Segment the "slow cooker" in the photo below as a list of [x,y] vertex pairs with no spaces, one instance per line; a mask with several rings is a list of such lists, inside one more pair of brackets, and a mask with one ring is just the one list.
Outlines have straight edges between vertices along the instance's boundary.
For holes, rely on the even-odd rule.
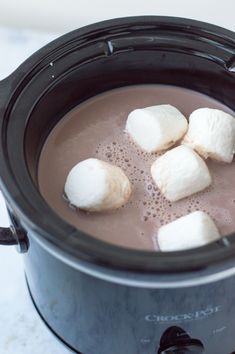
[[38,51],[0,84],[0,187],[5,197],[12,223],[11,228],[0,228],[0,244],[15,245],[23,254],[28,288],[37,311],[54,334],[75,352],[85,354],[138,354],[189,353],[230,354],[235,353],[235,233],[205,247],[185,251],[165,253],[130,250],[103,242],[74,228],[59,217],[46,203],[39,192],[37,182],[37,167],[41,149],[46,138],[53,127],[69,110],[90,97],[107,90],[129,85],[154,83],[181,86],[209,95],[235,110],[235,33],[216,26],[183,18],[146,16],[114,19],[81,28],[59,38]]

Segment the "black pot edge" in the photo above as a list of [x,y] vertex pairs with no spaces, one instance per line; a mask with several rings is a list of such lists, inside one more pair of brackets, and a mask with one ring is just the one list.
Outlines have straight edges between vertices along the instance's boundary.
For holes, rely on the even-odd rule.
[[[97,256],[95,263],[105,267],[108,266],[114,269],[121,269],[139,272],[143,270],[140,264],[135,264],[135,259],[131,265],[132,256],[142,257],[146,266],[144,272],[151,272],[158,274],[164,272],[172,274],[172,267],[174,270],[174,274],[178,273],[194,271],[207,268],[209,264],[213,264],[231,259],[235,252],[235,247],[230,247],[225,249],[224,247],[215,249],[210,246],[200,248],[200,257],[198,257],[199,249],[179,252],[173,252],[161,254],[157,254],[153,252],[127,250],[120,247],[109,245],[101,241],[95,240],[97,245],[104,249],[112,256],[119,252],[123,254],[124,262],[117,263],[115,257],[109,262],[104,262],[104,258],[101,257],[103,253]],[[228,38],[233,37],[233,42],[235,42],[235,36],[233,32],[214,25],[212,25],[194,20],[174,17],[154,16],[137,16],[104,21],[93,24],[71,32],[60,37],[39,50],[28,59],[14,72],[8,77],[1,82],[1,86],[4,93],[2,97],[3,106],[5,106],[8,98],[13,93],[12,86],[16,87],[15,85],[20,82],[29,70],[33,68],[36,62],[43,58],[53,50],[57,48],[59,42],[66,40],[73,40],[78,35],[88,34],[98,27],[103,30],[108,26],[117,24],[125,25],[129,24],[136,25],[150,23],[157,20],[159,24],[169,22],[174,25],[182,26],[186,28],[195,27],[217,34],[218,30],[221,36]],[[7,200],[19,214],[23,221],[31,227],[35,226],[31,222],[25,215],[24,211],[20,206],[18,202],[19,196],[16,190],[12,197],[4,185],[3,178],[1,178],[1,185],[5,196]],[[38,226],[38,231],[42,236],[47,235],[47,231]],[[192,258],[197,253],[197,260],[195,263]],[[95,259],[86,259],[92,263]],[[166,267],[161,263],[163,262],[168,265]],[[156,259],[160,260],[156,264]],[[181,260],[184,259],[183,266]]]

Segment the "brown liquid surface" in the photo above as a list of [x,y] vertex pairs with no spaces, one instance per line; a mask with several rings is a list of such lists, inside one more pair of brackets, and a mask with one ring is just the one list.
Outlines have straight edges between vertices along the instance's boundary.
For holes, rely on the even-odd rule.
[[[160,226],[188,213],[197,210],[204,210],[214,219],[222,235],[229,234],[235,230],[235,192],[234,188],[235,172],[234,164],[224,164],[208,161],[208,165],[213,179],[213,184],[207,189],[190,197],[174,203],[170,203],[162,196],[152,180],[150,173],[150,166],[159,154],[150,154],[142,153],[130,140],[124,130],[127,116],[133,109],[160,104],[171,104],[175,106],[187,117],[194,110],[200,107],[218,108],[233,114],[229,108],[205,95],[178,87],[158,85],[140,85],[116,89],[99,95],[81,104],[67,114],[52,131],[43,147],[39,163],[38,178],[41,193],[49,205],[64,219],[78,228],[102,240],[130,248],[143,249],[157,249],[154,239]],[[88,213],[78,210],[72,210],[62,197],[66,177],[71,168],[80,161],[91,157],[98,158],[114,164],[121,167],[126,173],[133,185],[133,192],[130,202],[123,207],[115,211],[99,213]]]

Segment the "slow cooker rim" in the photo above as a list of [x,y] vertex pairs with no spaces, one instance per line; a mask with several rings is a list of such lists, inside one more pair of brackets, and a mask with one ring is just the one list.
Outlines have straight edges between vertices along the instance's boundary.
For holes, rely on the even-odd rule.
[[[106,266],[110,266],[115,269],[122,269],[131,271],[160,273],[164,272],[172,274],[172,266],[175,272],[185,272],[198,270],[207,268],[209,264],[213,264],[230,259],[234,254],[235,246],[232,242],[228,248],[223,242],[219,243],[222,247],[214,246],[214,244],[200,248],[200,258],[198,254],[199,249],[194,249],[186,251],[165,253],[159,253],[147,251],[139,251],[127,249],[103,242],[83,233],[83,242],[87,243],[86,248],[87,253],[85,259],[91,262]],[[1,84],[5,91],[3,94],[4,107],[7,107],[7,102],[15,90],[11,90],[12,83],[19,85],[23,78],[34,65],[47,54],[58,47],[60,43],[65,43],[79,35],[94,32],[98,29],[104,29],[111,26],[131,25],[150,24],[154,22],[159,24],[164,23],[180,26],[185,30],[191,26],[206,30],[219,35],[225,35],[235,44],[235,33],[217,26],[193,20],[174,17],[142,16],[137,17],[129,17],[109,20],[90,25],[66,34],[45,46],[24,62],[11,76],[4,80]],[[1,182],[1,186],[4,194],[8,202],[19,215],[23,225],[25,224],[34,230],[36,225],[38,237],[44,237],[51,242],[51,232],[49,233],[45,226],[40,224],[38,218],[39,214],[33,214],[28,218],[31,206],[26,198],[23,199],[11,173],[5,160],[4,146],[1,145],[1,167],[2,171]],[[53,218],[55,222],[59,220],[65,225],[63,230],[70,231],[71,237],[79,241],[82,235],[78,236],[78,231],[69,225],[54,213]],[[68,248],[63,236],[62,242],[58,242],[57,233],[54,236],[54,244],[59,248],[63,249],[66,253],[75,255],[74,250],[74,245]],[[91,257],[90,241],[94,247],[93,252],[99,249],[101,252],[98,257],[98,252]],[[106,252],[113,257],[106,259],[107,254],[103,253]],[[181,261],[183,256],[184,262],[183,270]],[[197,256],[197,261],[193,260],[195,253]],[[85,246],[78,243],[81,246],[80,251]],[[144,264],[146,269],[141,268]],[[82,257],[81,252],[78,256]]]

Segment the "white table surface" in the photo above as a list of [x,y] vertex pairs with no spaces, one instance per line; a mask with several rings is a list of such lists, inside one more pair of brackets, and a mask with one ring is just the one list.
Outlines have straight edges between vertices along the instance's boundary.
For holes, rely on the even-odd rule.
[[[0,354],[67,354],[72,353],[60,344],[49,331],[39,317],[32,304],[27,291],[24,278],[23,267],[21,256],[15,251],[14,247],[0,247]],[[0,80],[9,74],[26,58],[32,53],[46,43],[56,37],[56,35],[42,34],[26,31],[12,30],[0,28]],[[0,193],[0,226],[8,226],[8,219],[7,214],[4,208],[4,199]],[[198,19],[216,23],[216,16],[213,22],[208,8],[208,17],[204,11]],[[235,30],[235,21],[227,26],[230,30]],[[194,18],[193,13],[187,15]],[[222,22],[226,23],[224,17]]]

